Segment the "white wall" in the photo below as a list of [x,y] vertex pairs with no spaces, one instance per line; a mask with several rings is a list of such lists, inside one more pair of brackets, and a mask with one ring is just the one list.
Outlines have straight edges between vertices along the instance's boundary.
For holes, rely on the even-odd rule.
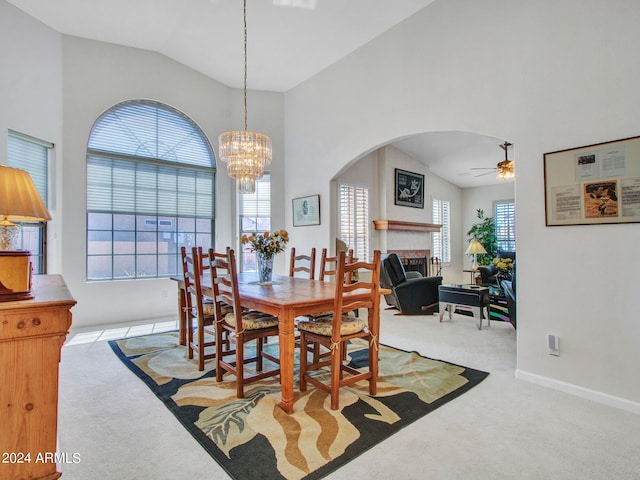
[[62,51],[60,35],[54,31],[3,0],[0,0],[0,164],[7,165],[7,133],[10,129],[54,144],[50,165],[50,184],[48,206],[52,219],[48,224],[48,269],[50,273],[60,273],[59,236],[61,226],[60,217],[61,213],[60,200],[63,178],[58,172],[62,161]]
[[[546,228],[544,222],[544,195],[542,159],[545,152],[638,135],[640,58],[636,51],[640,36],[636,20],[640,14],[640,3],[632,0],[486,0],[439,0],[285,95],[287,194],[291,197],[317,191],[327,196],[331,178],[350,161],[390,141],[414,133],[462,129],[511,140],[517,151],[518,313],[518,376],[640,411],[640,382],[635,381],[640,358],[640,323],[636,318],[634,252],[639,236],[637,224]],[[559,335],[562,348],[560,358],[547,355],[546,337],[549,332]],[[330,242],[329,224],[323,224],[313,232],[316,242]]]
[[[168,104],[185,113],[201,127],[216,152],[218,135],[223,131],[243,127],[242,97],[229,88],[163,56],[152,52],[67,36],[63,36],[64,110],[64,177],[62,246],[62,272],[78,304],[74,309],[74,327],[129,321],[176,314],[176,284],[168,279],[160,279],[102,282],[86,282],[86,147],[92,125],[103,112],[115,104],[128,99],[149,98]],[[272,137],[276,154],[272,168],[275,179],[282,178],[283,159],[282,110],[282,94],[251,92],[248,100],[256,113],[250,117],[251,127]],[[235,186],[227,176],[224,165],[219,162],[216,180],[216,248],[237,245],[235,203]],[[280,201],[282,187],[276,179],[276,199]],[[275,221],[284,224],[283,219],[278,220],[279,209],[275,209]]]

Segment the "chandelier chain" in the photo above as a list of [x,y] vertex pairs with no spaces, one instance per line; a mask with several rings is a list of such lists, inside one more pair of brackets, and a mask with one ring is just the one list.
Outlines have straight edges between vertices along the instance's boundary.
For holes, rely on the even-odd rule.
[[243,91],[244,107],[244,130],[248,132],[247,109],[247,17],[246,0],[244,0],[244,8],[243,12],[244,24],[244,87]]

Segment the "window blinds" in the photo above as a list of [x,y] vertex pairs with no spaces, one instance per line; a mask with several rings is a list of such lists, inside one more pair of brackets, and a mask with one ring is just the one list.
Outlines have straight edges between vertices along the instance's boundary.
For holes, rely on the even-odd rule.
[[17,132],[9,131],[8,138],[8,166],[21,169],[27,171],[30,175],[43,201],[47,204],[48,200],[48,160],[49,150],[53,148],[53,144],[39,140]]
[[239,208],[241,216],[254,218],[259,217],[270,217],[271,211],[271,193],[270,174],[266,172],[263,177],[256,182],[256,190],[254,194],[247,194],[239,195]]
[[127,160],[107,155],[87,154],[87,209],[91,212],[107,212],[146,215],[157,215],[214,218],[214,174],[210,169],[202,170],[161,164],[138,159]]
[[516,251],[515,222],[515,204],[512,200],[506,202],[495,202],[495,209],[496,240],[498,249],[502,251]]
[[87,207],[89,212],[104,212],[149,215],[158,215],[214,218],[214,189],[215,163],[212,149],[203,132],[194,122],[181,112],[166,105],[150,100],[133,100],[118,104],[107,111],[97,120],[92,129],[87,152]]
[[440,232],[434,232],[432,238],[432,256],[439,258],[442,263],[447,263],[451,262],[450,241],[450,202],[436,199],[433,199],[432,204],[432,215],[433,223],[442,225]]
[[339,237],[348,247],[353,249],[356,257],[363,259],[368,260],[369,256],[369,216],[368,189],[361,187],[350,185],[340,185],[339,192]]
[[166,105],[150,100],[131,100],[112,107],[97,120],[92,129],[88,147],[89,151],[106,152],[140,158],[155,159],[210,168],[214,167],[214,155],[210,145],[201,129],[188,117],[181,112]]

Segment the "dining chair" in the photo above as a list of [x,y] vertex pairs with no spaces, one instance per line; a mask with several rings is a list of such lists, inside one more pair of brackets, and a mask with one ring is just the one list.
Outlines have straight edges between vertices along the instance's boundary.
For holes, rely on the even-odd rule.
[[[216,330],[216,381],[221,382],[226,372],[234,375],[236,379],[236,393],[238,398],[244,398],[244,385],[269,377],[280,375],[279,359],[264,350],[265,339],[271,336],[278,336],[278,318],[261,312],[250,310],[243,310],[240,303],[237,268],[234,249],[227,249],[226,254],[216,253],[210,249],[211,273],[211,282],[213,293]],[[255,357],[246,357],[245,344],[255,340],[256,344]],[[263,358],[276,364],[279,368],[263,371]],[[254,363],[256,372],[252,375],[245,371],[245,365]],[[235,349],[225,343],[223,337],[226,332],[231,340],[235,345]],[[229,305],[231,311],[224,313],[224,305]]]
[[[212,301],[206,301],[203,295],[201,282],[202,278],[201,265],[201,258],[197,247],[192,248],[190,254],[183,245],[181,250],[184,284],[186,323],[188,358],[192,360],[197,352],[198,366],[200,371],[204,370],[204,361],[215,357],[215,352],[205,353],[205,348],[214,346],[216,338],[213,326],[214,322],[214,306]],[[205,332],[213,336],[211,340],[205,340]],[[194,335],[194,329],[197,329],[197,339]],[[196,320],[196,325],[194,328],[194,320]]]
[[296,249],[291,247],[290,261],[289,276],[291,277],[295,276],[296,272],[302,272],[307,273],[309,279],[314,279],[315,277],[316,249],[312,247],[310,255],[296,255]]
[[[328,252],[326,248],[322,248],[320,267],[319,280],[326,280],[336,276],[339,257],[339,252],[337,252],[336,256],[331,257],[327,256]],[[353,263],[353,249],[349,249],[345,256],[347,263]],[[348,278],[344,278],[346,282],[350,282],[352,274],[350,271]]]
[[[307,355],[300,355],[300,391],[307,391],[307,382],[329,393],[331,397],[331,409],[335,410],[339,408],[339,388],[364,380],[369,381],[369,395],[377,395],[378,357],[378,326],[380,294],[379,278],[380,274],[380,250],[375,250],[372,263],[361,261],[347,264],[344,251],[339,252],[336,270],[336,279],[345,279],[350,277],[353,272],[359,269],[369,271],[371,276],[369,281],[363,281],[360,276],[357,282],[336,281],[333,316],[315,320],[300,321],[298,325],[302,352],[306,351],[310,343],[321,344],[332,352],[329,358],[323,357],[309,364]],[[347,359],[343,354],[348,342],[357,338],[363,338],[368,344],[368,369],[364,371],[358,370],[348,365]],[[357,308],[369,308],[368,324],[364,320],[347,314]],[[324,383],[316,371],[325,370],[328,366],[330,373],[330,383]],[[352,297],[357,293],[357,298]]]

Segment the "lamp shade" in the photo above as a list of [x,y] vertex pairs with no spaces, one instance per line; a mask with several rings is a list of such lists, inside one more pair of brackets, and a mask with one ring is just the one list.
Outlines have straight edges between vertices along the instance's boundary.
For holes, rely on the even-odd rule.
[[465,254],[469,255],[470,254],[486,254],[487,252],[483,246],[478,240],[474,239],[473,239],[469,245],[465,252]]
[[0,218],[4,223],[11,222],[35,222],[51,220],[51,217],[30,176],[26,171],[6,166],[0,165]]

